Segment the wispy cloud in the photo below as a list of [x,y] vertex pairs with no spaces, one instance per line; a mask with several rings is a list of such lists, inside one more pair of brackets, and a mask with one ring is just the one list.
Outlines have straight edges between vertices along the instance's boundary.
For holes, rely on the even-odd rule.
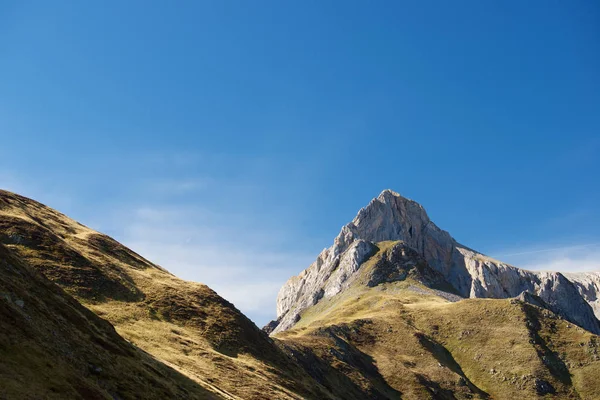
[[259,225],[247,230],[248,221],[241,221],[239,215],[219,215],[196,208],[179,208],[154,206],[138,208],[132,212],[123,213],[119,218],[122,230],[118,237],[123,243],[182,278],[204,283],[233,303],[260,325],[275,317],[275,300],[279,289],[288,278],[308,266],[315,255],[280,247],[280,233],[262,229]]
[[150,158],[142,163],[161,171],[160,177],[138,172],[143,169],[137,157],[135,161],[136,171],[127,163],[132,161],[115,162],[115,166],[127,172],[127,181],[132,184],[110,186],[111,196],[97,198],[81,189],[77,181],[64,181],[59,184],[41,179],[33,180],[25,175],[0,170],[0,187],[33,198],[61,211],[96,230],[106,233],[181,278],[206,284],[236,306],[260,326],[275,317],[277,293],[288,278],[299,273],[313,261],[322,245],[315,247],[310,238],[300,231],[299,216],[295,206],[284,201],[278,188],[267,190],[254,175],[219,177],[197,170],[185,175],[180,169],[195,167],[199,158],[186,155],[177,157]]
[[600,242],[569,245],[567,246],[561,245],[543,244],[497,252],[493,257],[509,263],[518,267],[531,270],[545,270],[565,272],[571,272],[594,271],[600,270]]
[[543,253],[555,253],[559,252],[562,253],[576,250],[580,250],[596,246],[600,246],[600,242],[598,243],[593,243],[577,245],[558,247],[552,247],[550,248],[522,250],[515,253],[498,255],[495,257],[511,257],[529,255]]

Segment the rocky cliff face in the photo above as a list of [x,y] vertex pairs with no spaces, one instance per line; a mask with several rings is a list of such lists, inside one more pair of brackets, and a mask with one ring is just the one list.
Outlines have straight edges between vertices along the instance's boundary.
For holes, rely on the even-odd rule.
[[431,221],[422,206],[390,190],[385,190],[358,213],[351,223],[345,225],[331,247],[322,251],[316,261],[298,276],[290,279],[280,290],[277,301],[277,320],[269,326],[275,332],[286,330],[297,322],[303,310],[315,304],[321,299],[333,296],[343,290],[348,281],[372,253],[376,243],[384,241],[401,241],[414,250],[463,297],[480,298],[507,298],[519,296],[523,291],[535,294],[565,318],[595,333],[600,333],[600,324],[590,304],[598,308],[597,294],[600,283],[600,274],[579,275],[568,278],[559,272],[535,272],[523,270],[492,259],[460,244]]
[[565,275],[577,288],[582,297],[591,305],[597,318],[600,318],[600,272],[584,272],[582,273],[566,273]]

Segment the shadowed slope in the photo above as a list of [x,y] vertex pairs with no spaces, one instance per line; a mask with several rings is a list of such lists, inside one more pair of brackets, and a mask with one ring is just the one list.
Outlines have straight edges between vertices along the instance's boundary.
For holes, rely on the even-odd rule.
[[216,399],[221,397],[207,390],[183,375],[164,365],[127,342],[117,334],[112,326],[82,306],[69,295],[11,254],[4,246],[0,246],[0,399],[34,398],[59,399],[162,399],[169,398],[186,399],[191,398]]

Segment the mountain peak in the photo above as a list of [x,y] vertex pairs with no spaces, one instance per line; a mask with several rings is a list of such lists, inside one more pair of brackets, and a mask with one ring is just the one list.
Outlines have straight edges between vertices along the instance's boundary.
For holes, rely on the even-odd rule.
[[365,207],[359,210],[356,216],[352,221],[351,224],[354,237],[373,242],[402,240],[410,242],[416,233],[421,230],[426,226],[432,224],[424,208],[418,203],[399,194],[389,189],[385,189],[379,196],[375,198]]
[[377,198],[378,199],[381,201],[385,201],[386,197],[391,197],[389,196],[398,197],[402,197],[399,193],[394,191],[390,189],[386,189],[382,191]]
[[[324,296],[335,295],[336,291],[326,289],[332,285],[332,275],[336,280],[334,287],[344,287],[344,282],[349,282],[369,257],[378,243],[390,241],[401,241],[424,259],[429,266],[443,277],[456,293],[463,297],[492,298],[502,298],[515,297],[524,291],[537,295],[567,319],[593,332],[600,332],[600,324],[594,315],[594,311],[586,301],[595,302],[594,292],[588,295],[583,286],[566,279],[559,281],[552,275],[522,270],[492,259],[460,244],[447,232],[436,226],[429,218],[424,208],[418,203],[387,188],[380,195],[359,211],[351,223],[345,225],[331,247],[323,251],[314,263],[297,277],[290,279],[279,291],[277,306],[279,325],[275,328],[275,332],[288,329],[298,321],[303,310],[319,302]],[[339,278],[335,274],[343,263],[349,266]]]

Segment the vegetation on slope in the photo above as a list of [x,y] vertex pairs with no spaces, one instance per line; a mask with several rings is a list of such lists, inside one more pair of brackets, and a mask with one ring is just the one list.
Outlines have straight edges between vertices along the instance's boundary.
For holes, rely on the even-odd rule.
[[98,315],[112,323],[120,335],[163,362],[184,373],[197,382],[227,397],[249,399],[330,398],[323,388],[278,347],[276,343],[233,306],[205,285],[181,280],[105,235],[100,234],[37,202],[8,192],[0,192],[0,241],[17,256],[22,258]]
[[[363,355],[378,374],[370,383],[378,398],[431,399],[509,398],[535,399],[545,396],[569,399],[594,399],[600,391],[598,337],[560,318],[550,311],[515,299],[473,299],[449,301],[438,291],[424,285],[422,277],[429,273],[419,266],[418,258],[407,271],[405,265],[399,265],[395,276],[401,278],[370,287],[363,284],[376,273],[376,268],[385,264],[394,248],[403,244],[386,242],[379,245],[380,251],[362,266],[359,276],[350,288],[334,297],[325,299],[305,311],[293,329],[280,333],[275,336],[289,346],[300,344],[311,347],[319,355],[341,346],[351,348]],[[349,373],[360,368],[354,360],[338,356],[329,359],[330,367]],[[398,393],[390,394],[390,388]]]
[[119,336],[111,325],[88,310],[54,284],[12,255],[4,246],[0,246],[0,399],[140,399],[156,399],[221,398],[132,345]]

